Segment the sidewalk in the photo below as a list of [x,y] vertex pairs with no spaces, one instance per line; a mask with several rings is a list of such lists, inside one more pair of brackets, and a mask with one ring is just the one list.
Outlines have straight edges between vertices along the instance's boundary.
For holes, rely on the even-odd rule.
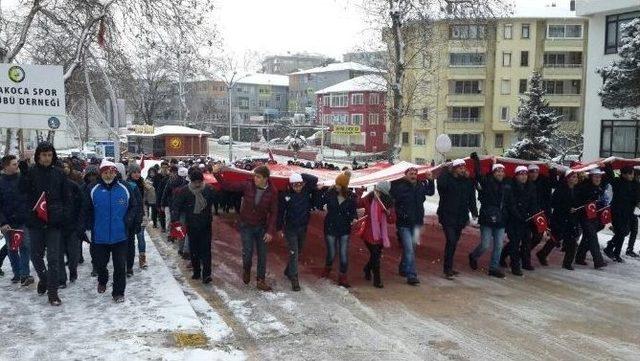
[[[202,360],[244,360],[244,354],[229,346],[233,338],[232,331],[209,305],[189,287],[178,283],[156,249],[146,233],[149,268],[142,271],[135,265],[135,275],[127,280],[126,298],[123,304],[115,304],[111,297],[111,280],[105,294],[98,294],[96,290],[97,280],[89,275],[91,269],[88,245],[84,245],[85,264],[79,266],[79,280],[65,289],[59,291],[63,303],[61,307],[53,307],[48,304],[46,296],[37,296],[35,284],[25,289],[10,283],[11,271],[0,280],[0,360]],[[176,345],[177,336],[186,335],[191,340],[204,337],[204,345],[197,348],[183,348]]]

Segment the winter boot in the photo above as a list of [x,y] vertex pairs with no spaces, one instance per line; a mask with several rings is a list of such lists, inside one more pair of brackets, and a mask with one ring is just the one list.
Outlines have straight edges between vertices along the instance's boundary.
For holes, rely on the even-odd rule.
[[22,280],[21,279],[20,277],[16,275],[17,276],[15,276],[11,279],[11,283],[14,284],[18,283]]
[[47,290],[47,286],[46,279],[40,279],[37,285],[37,291],[38,295],[43,295],[45,294]]
[[301,290],[299,283],[299,281],[297,277],[293,277],[291,278],[292,290],[296,292],[297,292]]
[[368,281],[369,281],[373,278],[372,277],[371,269],[368,263],[364,268],[363,270],[364,274],[364,278]]
[[477,270],[478,269],[478,265],[477,260],[471,255],[473,254],[469,254],[469,256],[468,256],[470,268],[473,270]]
[[541,252],[537,252],[536,255],[540,264],[540,265],[544,266],[548,266],[548,263],[546,258]]
[[249,269],[250,270],[245,269],[244,271],[243,269],[243,274],[242,279],[244,284],[247,285],[250,283],[251,274],[251,270]]
[[348,283],[347,276],[345,273],[340,273],[338,281],[339,286],[341,286],[345,288],[349,288],[352,286]]
[[377,288],[382,288],[384,287],[382,281],[381,282],[380,270],[378,269],[374,269],[373,272],[373,286]]
[[125,299],[123,295],[116,295],[114,296],[113,297],[113,301],[116,303],[123,303]]
[[92,265],[91,277],[96,277],[98,276],[97,271],[95,265]]
[[69,276],[69,280],[72,284],[73,283],[77,280],[78,277],[77,270],[73,271],[70,271]]
[[272,291],[272,288],[268,285],[264,279],[257,278],[257,287],[259,290],[267,292]]
[[133,270],[132,269],[128,269],[126,272],[126,277],[129,278],[133,276],[134,274]]
[[53,306],[59,306],[61,305],[61,301],[58,295],[57,291],[53,291],[48,293],[48,297],[49,303]]
[[329,266],[325,266],[321,275],[322,278],[328,278],[330,275],[332,269],[333,268]]
[[31,276],[26,276],[21,278],[21,286],[24,287],[28,286],[34,283],[35,282],[33,277]]
[[146,254],[144,253],[140,253],[139,256],[139,267],[142,269],[146,269],[147,267],[146,258]]
[[98,284],[97,288],[97,292],[100,294],[105,293],[106,291],[106,285],[104,284]]

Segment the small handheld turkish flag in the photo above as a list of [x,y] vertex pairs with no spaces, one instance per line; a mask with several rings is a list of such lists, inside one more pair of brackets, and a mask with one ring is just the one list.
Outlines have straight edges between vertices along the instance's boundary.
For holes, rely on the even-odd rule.
[[143,155],[142,153],[142,155],[139,166],[140,166],[141,169],[144,169],[145,165],[144,153]]
[[275,161],[274,156],[271,149],[269,147],[268,149],[268,154],[270,161],[274,162]]
[[592,203],[588,203],[585,207],[585,215],[588,220],[592,220],[596,218],[598,216],[596,204],[595,202],[590,202]]
[[180,222],[172,222],[170,225],[170,230],[169,234],[170,238],[180,240],[184,239],[186,236],[186,226],[181,224]]
[[532,219],[533,222],[537,232],[541,234],[542,233],[543,233],[547,230],[548,226],[548,222],[546,217],[544,211],[541,211],[533,216]]
[[602,224],[602,225],[606,225],[612,222],[612,215],[611,210],[609,206],[606,207],[600,210],[600,220]]
[[9,250],[15,252],[19,250],[22,244],[24,236],[24,232],[23,231],[18,229],[14,229],[9,232],[11,239],[10,237],[9,246]]
[[48,211],[46,195],[44,190],[33,208],[33,211],[35,211],[38,218],[45,223],[49,222],[48,221]]

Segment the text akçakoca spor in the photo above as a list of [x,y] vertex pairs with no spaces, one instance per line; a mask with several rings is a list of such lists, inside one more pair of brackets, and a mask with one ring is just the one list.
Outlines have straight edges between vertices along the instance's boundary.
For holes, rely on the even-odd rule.
[[[58,92],[56,89],[42,88],[36,88],[14,87],[6,86],[4,87],[0,87],[0,94],[3,94],[7,96],[0,96],[0,104],[7,105],[13,105],[17,104],[20,105],[35,106],[56,107],[60,106],[60,100],[58,97]],[[35,96],[39,98],[29,97],[24,97],[27,96]]]

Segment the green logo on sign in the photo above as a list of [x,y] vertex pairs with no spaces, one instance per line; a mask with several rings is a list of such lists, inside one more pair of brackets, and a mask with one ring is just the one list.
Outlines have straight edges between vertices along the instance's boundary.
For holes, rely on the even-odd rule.
[[25,71],[19,66],[13,66],[9,68],[8,73],[9,79],[16,83],[19,83],[23,81],[25,77]]

